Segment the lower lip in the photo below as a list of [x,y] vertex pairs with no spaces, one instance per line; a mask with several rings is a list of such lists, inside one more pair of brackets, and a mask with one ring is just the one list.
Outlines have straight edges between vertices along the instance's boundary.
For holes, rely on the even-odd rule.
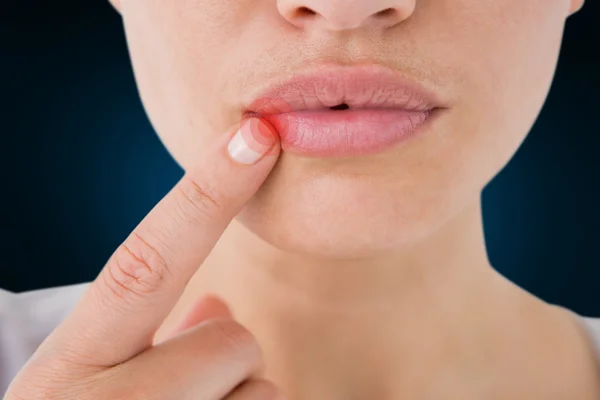
[[432,116],[435,110],[423,112],[386,109],[351,109],[349,110],[326,110],[296,111],[280,114],[267,115],[261,116],[274,126],[280,135],[282,150],[306,156],[319,157],[341,157],[366,155],[381,152],[415,135]]

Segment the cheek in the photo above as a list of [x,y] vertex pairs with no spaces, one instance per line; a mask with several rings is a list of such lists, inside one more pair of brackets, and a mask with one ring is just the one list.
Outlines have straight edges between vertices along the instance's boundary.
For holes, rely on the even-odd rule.
[[435,24],[439,30],[446,33],[446,40],[437,39],[430,50],[430,54],[435,54],[441,65],[454,73],[454,83],[461,95],[448,116],[444,130],[439,135],[437,142],[427,143],[433,153],[431,160],[442,159],[463,179],[477,185],[480,190],[512,157],[526,136],[538,116],[549,90],[558,58],[568,4],[567,0],[484,0],[476,2],[461,0],[440,1],[446,13],[439,13]]
[[219,85],[226,81],[221,75],[227,54],[235,41],[228,25],[235,23],[236,13],[222,8],[227,6],[239,11],[230,1],[202,1],[202,8],[181,0],[172,0],[167,4],[165,0],[144,0],[144,2],[129,2],[123,11],[127,41],[137,84],[142,102],[153,127],[166,147],[178,162],[185,168],[195,161],[198,151],[212,138],[224,132],[233,123],[231,117],[222,111],[222,91]]

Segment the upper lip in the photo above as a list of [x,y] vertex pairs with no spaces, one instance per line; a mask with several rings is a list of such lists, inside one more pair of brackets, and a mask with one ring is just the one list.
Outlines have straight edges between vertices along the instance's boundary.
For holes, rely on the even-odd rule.
[[369,109],[384,108],[425,112],[444,107],[443,103],[435,92],[426,89],[419,83],[392,69],[375,64],[351,66],[325,65],[321,64],[292,76],[288,80],[284,77],[272,82],[249,101],[244,108],[245,114],[262,115],[280,114],[295,111],[324,109],[344,104],[353,109]]

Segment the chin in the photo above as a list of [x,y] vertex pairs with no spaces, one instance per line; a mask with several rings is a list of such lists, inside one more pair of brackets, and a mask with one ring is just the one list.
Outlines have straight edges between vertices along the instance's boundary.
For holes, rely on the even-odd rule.
[[391,173],[365,173],[365,169],[355,163],[333,165],[329,162],[291,160],[282,158],[265,183],[237,217],[237,221],[265,242],[285,252],[316,257],[343,259],[373,257],[408,246],[434,231],[451,215],[459,202],[448,201],[448,197],[428,191],[417,191],[411,182],[401,183],[402,179]]

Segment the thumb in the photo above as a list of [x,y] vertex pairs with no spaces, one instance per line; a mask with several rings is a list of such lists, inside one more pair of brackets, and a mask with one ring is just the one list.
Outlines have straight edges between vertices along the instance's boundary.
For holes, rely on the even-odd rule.
[[216,318],[225,317],[233,318],[233,315],[227,304],[219,297],[215,294],[208,294],[198,299],[192,306],[184,317],[169,334],[165,335],[164,339],[160,340],[160,342],[166,341],[195,326],[204,321]]

